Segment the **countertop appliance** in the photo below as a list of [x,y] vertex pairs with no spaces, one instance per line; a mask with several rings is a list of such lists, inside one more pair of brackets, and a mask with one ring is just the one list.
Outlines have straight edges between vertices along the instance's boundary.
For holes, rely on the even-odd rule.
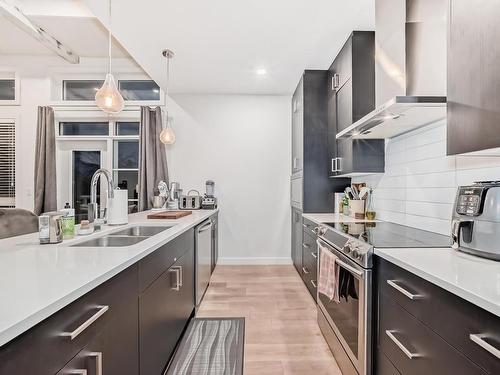
[[206,183],[206,191],[204,196],[202,199],[201,205],[202,209],[216,209],[217,207],[217,199],[214,194],[215,194],[215,182],[211,180],[207,180]]
[[482,181],[469,186],[460,186],[457,191],[452,218],[452,232],[453,248],[457,250],[487,258],[496,260],[500,260],[500,248],[497,246],[500,239],[500,181]]
[[[418,248],[449,247],[451,243],[449,237],[422,230],[387,222],[362,222],[360,223],[326,223],[318,226],[314,230],[319,236],[318,243],[333,253],[337,258],[337,263],[343,276],[351,285],[348,296],[340,298],[340,303],[329,300],[325,295],[318,293],[318,323],[325,338],[335,354],[338,363],[344,373],[366,375],[372,373],[372,280],[373,256],[375,248]],[[321,251],[317,260],[320,262]],[[321,272],[320,266],[317,272]]]
[[199,306],[209,284],[212,270],[212,231],[213,223],[211,219],[207,219],[196,227],[195,231],[196,235],[195,246],[196,244],[195,261],[195,285],[196,307]]
[[187,195],[181,195],[179,198],[179,209],[194,210],[200,209],[201,208],[202,198],[198,191],[196,190],[190,190]]

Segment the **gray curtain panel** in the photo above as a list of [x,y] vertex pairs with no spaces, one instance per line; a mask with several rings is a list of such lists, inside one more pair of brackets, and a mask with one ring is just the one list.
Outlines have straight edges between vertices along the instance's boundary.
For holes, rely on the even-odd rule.
[[45,106],[46,107],[38,107],[38,113],[35,157],[34,186],[34,211],[37,216],[43,213],[57,210],[56,168],[56,155],[55,136],[54,113],[53,108]]
[[142,105],[141,110],[140,137],[139,144],[139,192],[138,197],[139,211],[149,210],[152,206],[151,199],[158,184],[162,180],[169,182],[168,177],[168,171],[165,145],[160,141],[159,136],[162,129],[162,113],[160,107],[152,108]]

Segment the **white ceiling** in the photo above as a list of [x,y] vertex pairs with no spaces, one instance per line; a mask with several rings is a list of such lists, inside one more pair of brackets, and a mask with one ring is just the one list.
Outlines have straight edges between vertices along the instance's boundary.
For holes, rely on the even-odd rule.
[[[189,0],[122,0],[113,2],[113,32],[116,38],[149,75],[161,85],[165,85],[165,63],[160,51],[165,48],[172,49],[176,55],[171,67],[172,76],[171,92],[184,93],[287,94],[292,93],[304,69],[323,69],[327,68],[352,30],[374,30],[374,0],[215,0],[211,1]],[[84,0],[92,12],[107,24],[107,0]],[[264,76],[256,75],[256,68],[265,68],[268,73]]]

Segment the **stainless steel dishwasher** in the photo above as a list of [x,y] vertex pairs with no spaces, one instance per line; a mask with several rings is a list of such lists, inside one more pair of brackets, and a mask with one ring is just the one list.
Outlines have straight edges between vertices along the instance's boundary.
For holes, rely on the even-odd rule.
[[210,218],[199,225],[196,229],[196,252],[195,256],[196,262],[196,306],[199,306],[210,281],[212,262],[212,229],[213,223]]

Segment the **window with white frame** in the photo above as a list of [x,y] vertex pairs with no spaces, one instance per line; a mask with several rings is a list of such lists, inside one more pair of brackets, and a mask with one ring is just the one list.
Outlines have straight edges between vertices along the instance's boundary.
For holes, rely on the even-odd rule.
[[131,119],[114,119],[107,121],[99,119],[71,119],[67,119],[57,121],[58,134],[57,138],[58,146],[58,160],[61,172],[58,181],[62,186],[59,191],[62,196],[59,206],[68,201],[75,209],[76,222],[87,218],[87,209],[90,198],[90,180],[94,172],[101,167],[112,170],[114,186],[128,191],[129,213],[136,212],[138,205],[139,121]]
[[[156,101],[160,100],[160,89],[156,82],[152,80],[122,79],[118,79],[118,88],[125,101]],[[69,79],[62,81],[62,97],[63,101],[91,101],[95,100],[95,93],[103,84],[103,80],[91,80]]]
[[13,121],[0,119],[0,207],[15,207],[15,122]]
[[0,72],[0,105],[14,105],[18,104],[19,100],[19,95],[20,89],[19,78],[16,73]]

